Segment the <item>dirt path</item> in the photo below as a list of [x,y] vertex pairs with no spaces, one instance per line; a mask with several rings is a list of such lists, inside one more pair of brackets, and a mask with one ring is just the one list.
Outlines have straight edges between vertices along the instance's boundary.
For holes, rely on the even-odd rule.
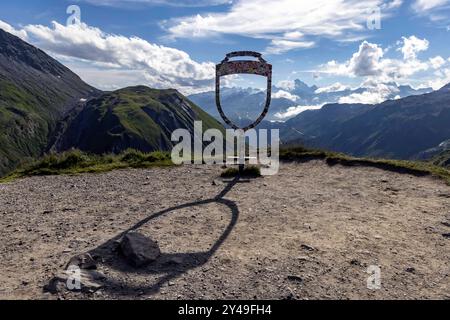
[[[188,299],[217,298],[221,299],[344,298],[356,299],[365,298],[427,298],[450,299],[450,240],[442,235],[450,232],[450,188],[441,181],[433,178],[420,178],[369,168],[330,167],[319,160],[301,164],[284,164],[277,176],[260,178],[249,182],[224,182],[217,178],[221,170],[219,166],[189,166],[161,169],[115,171],[111,173],[73,176],[33,177],[0,186],[0,299],[53,299],[59,296],[43,292],[42,288],[54,274],[61,271],[74,254],[90,251],[103,259],[98,268],[107,278],[102,289],[93,294],[65,292],[59,298],[117,299]],[[143,269],[132,269],[112,250],[120,234],[132,228],[157,240],[163,253],[161,260]],[[381,266],[381,290],[367,289],[367,268],[371,265]],[[214,200],[222,191],[224,200]]]

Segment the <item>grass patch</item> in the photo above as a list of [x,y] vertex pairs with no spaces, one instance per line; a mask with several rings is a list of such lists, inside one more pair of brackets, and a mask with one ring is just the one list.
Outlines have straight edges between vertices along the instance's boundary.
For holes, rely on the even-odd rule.
[[[157,152],[145,153],[131,148],[117,155],[111,154],[100,155],[85,153],[78,150],[73,150],[58,154],[49,154],[36,161],[21,166],[7,176],[0,179],[0,183],[7,182],[23,177],[41,175],[50,175],[92,173],[106,172],[117,169],[132,168],[146,168],[158,166],[173,166],[169,152]],[[450,186],[450,169],[425,161],[415,161],[384,159],[358,158],[339,153],[315,149],[309,149],[300,146],[280,149],[280,160],[287,161],[304,162],[312,160],[323,160],[330,166],[338,164],[351,167],[360,166],[373,167],[394,172],[410,174],[417,176],[424,176],[431,175],[444,179]],[[260,168],[256,166],[246,166],[242,176],[249,177],[257,177],[261,176]],[[221,172],[221,177],[237,177],[240,171],[233,166]]]
[[158,166],[170,166],[174,165],[170,158],[170,154],[165,152],[158,152],[146,153],[133,149],[129,149],[117,155],[112,154],[98,155],[85,153],[78,150],[73,150],[58,154],[49,154],[29,164],[22,166],[5,177],[0,180],[0,182],[7,182],[19,178],[28,176],[45,175],[75,174],[84,173],[95,173],[127,168],[146,168]]
[[341,153],[312,149],[308,149],[301,146],[286,148],[280,150],[280,160],[304,162],[312,160],[324,160],[328,165],[332,166],[338,164],[345,166],[359,166],[374,167],[385,170],[400,173],[404,173],[419,176],[423,176],[432,175],[444,179],[450,186],[450,170],[441,166],[436,165],[430,162],[424,161],[416,161],[400,160],[386,159],[356,158]]
[[437,155],[431,159],[431,162],[436,165],[442,166],[443,167],[447,167],[445,168],[450,169],[450,150],[447,150]]
[[[259,167],[255,166],[246,166],[243,171],[241,175],[243,177],[259,177],[261,176],[261,172]],[[239,172],[238,168],[232,167],[225,169],[221,174],[222,179],[223,178],[227,178],[239,176]]]

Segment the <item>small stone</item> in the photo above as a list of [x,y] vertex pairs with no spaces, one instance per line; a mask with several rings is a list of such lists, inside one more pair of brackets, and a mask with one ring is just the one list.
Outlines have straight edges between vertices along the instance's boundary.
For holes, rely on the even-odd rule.
[[301,248],[308,251],[315,251],[317,250],[313,247],[305,244],[303,244],[302,243]]
[[307,256],[298,256],[297,259],[301,261],[308,261],[311,259]]
[[353,265],[357,266],[361,266],[361,264],[358,260],[354,259],[352,260],[351,260],[350,264]]
[[296,294],[288,287],[289,288],[287,288],[289,292],[283,299],[284,300],[297,300],[298,298]]
[[411,267],[409,267],[405,269],[405,271],[411,273],[415,273],[416,269],[415,271],[415,268]]
[[287,276],[287,278],[288,280],[293,282],[302,283],[303,281],[303,280],[300,276],[291,275]]
[[156,242],[149,238],[137,232],[128,232],[123,238],[120,245],[121,251],[124,256],[127,260],[129,264],[133,266],[138,268],[146,265],[150,263],[155,261],[161,254],[160,248]]
[[443,237],[447,239],[450,239],[450,233],[446,233],[442,234]]

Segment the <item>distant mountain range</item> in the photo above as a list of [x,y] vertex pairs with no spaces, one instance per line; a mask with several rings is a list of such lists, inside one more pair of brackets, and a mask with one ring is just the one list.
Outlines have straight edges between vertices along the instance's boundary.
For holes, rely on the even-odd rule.
[[175,90],[157,90],[141,86],[128,88],[111,92],[102,92],[84,83],[77,75],[42,51],[16,37],[0,29],[0,175],[4,174],[25,160],[37,157],[48,151],[62,151],[73,148],[96,153],[117,152],[131,147],[146,151],[171,149],[170,133],[176,128],[185,128],[192,131],[194,120],[203,120],[203,130],[210,128],[224,129],[221,124]]
[[[318,108],[325,104],[336,103],[347,100],[352,97],[376,90],[370,84],[354,89],[348,88],[338,84],[325,88],[320,88],[314,85],[310,86],[298,79],[284,87],[272,86],[272,92],[271,107],[266,119],[269,121],[285,121],[296,116],[301,111],[310,108]],[[236,121],[248,119],[256,119],[261,112],[265,102],[266,96],[266,91],[249,88],[225,88],[221,89],[221,102],[224,109],[228,116]],[[419,95],[433,91],[432,88],[415,89],[407,85],[399,85],[395,83],[385,83],[382,89],[386,92],[383,94],[384,100],[401,98],[413,95]],[[215,92],[211,91],[188,96],[193,102],[201,106],[204,110],[218,119],[220,119],[215,102]]]
[[[320,108],[321,103],[329,101],[340,101],[349,96],[361,94],[370,89],[363,87],[356,89],[343,89],[337,85],[326,88],[310,86],[296,79],[290,88],[273,87],[272,90],[278,98],[273,97],[268,117],[257,128],[279,128],[282,142],[286,144],[300,144],[342,152],[357,156],[363,156],[408,159],[428,159],[447,150],[443,142],[450,138],[450,94],[447,86],[433,93],[431,88],[415,89],[409,86],[400,86],[394,83],[383,84],[387,89],[386,101],[378,104],[344,103],[329,103]],[[258,116],[262,109],[262,105],[265,100],[265,92],[252,89],[224,88],[220,98],[228,116],[243,127]],[[192,100],[204,108],[207,112],[220,119],[216,109],[213,91],[189,96]],[[318,108],[303,110],[297,115],[293,111],[290,115],[288,110],[317,104]],[[288,116],[283,118],[278,116],[283,114]],[[282,122],[273,120],[287,120]]]
[[390,100],[374,105],[352,104],[329,104],[318,110],[308,110],[289,120],[280,126],[282,131],[281,135],[285,142],[297,142],[313,146],[360,156],[380,157],[406,159],[415,159],[423,157],[425,151],[441,145],[440,153],[449,145],[444,142],[450,138],[450,84],[438,90],[427,94],[408,97],[396,100]]

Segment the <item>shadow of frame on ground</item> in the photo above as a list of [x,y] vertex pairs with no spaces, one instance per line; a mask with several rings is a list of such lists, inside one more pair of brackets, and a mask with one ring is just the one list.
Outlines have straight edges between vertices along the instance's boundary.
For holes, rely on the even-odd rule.
[[[107,241],[96,248],[87,252],[100,261],[102,266],[128,274],[132,273],[142,275],[162,275],[157,280],[147,285],[135,285],[130,283],[108,275],[104,281],[102,291],[106,293],[123,296],[140,294],[141,295],[150,295],[158,293],[162,287],[183,274],[192,269],[198,268],[208,262],[226,240],[237,223],[239,215],[239,209],[235,202],[224,198],[229,191],[239,182],[240,178],[237,177],[228,182],[224,189],[214,198],[187,203],[165,209],[155,213],[140,221],[133,226]],[[164,216],[181,209],[206,205],[214,203],[223,205],[230,210],[231,215],[229,223],[220,236],[213,244],[208,251],[200,252],[172,253],[166,253],[162,252],[161,256],[154,262],[143,268],[135,268],[130,266],[120,254],[118,249],[121,238],[127,233],[136,230],[155,219]]]

